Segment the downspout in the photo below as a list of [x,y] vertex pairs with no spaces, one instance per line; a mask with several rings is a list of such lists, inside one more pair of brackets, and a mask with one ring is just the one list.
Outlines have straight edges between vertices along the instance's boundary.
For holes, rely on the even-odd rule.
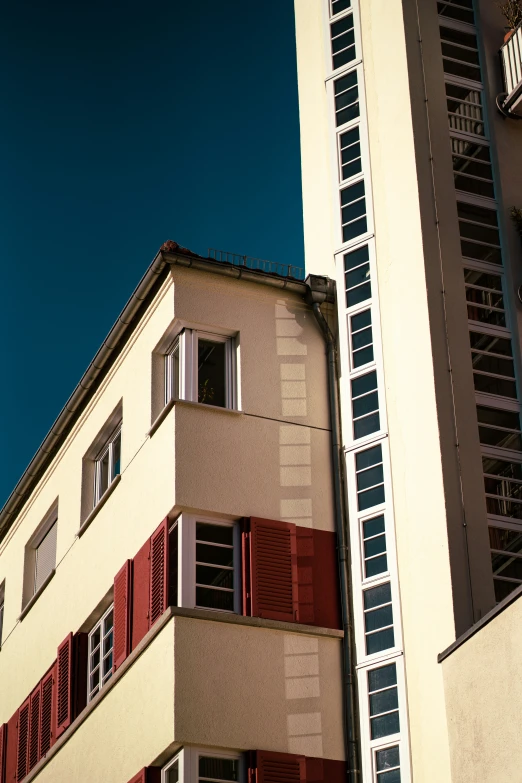
[[343,637],[343,703],[345,751],[349,783],[358,783],[360,776],[357,730],[356,687],[353,651],[354,645],[353,626],[351,620],[351,611],[352,605],[348,532],[348,527],[345,523],[345,510],[341,450],[337,368],[335,339],[319,305],[327,300],[332,301],[331,293],[334,289],[333,281],[327,278],[310,275],[306,281],[309,287],[306,300],[312,305],[315,317],[323,335],[326,344],[332,462],[334,493],[334,505],[340,584]]

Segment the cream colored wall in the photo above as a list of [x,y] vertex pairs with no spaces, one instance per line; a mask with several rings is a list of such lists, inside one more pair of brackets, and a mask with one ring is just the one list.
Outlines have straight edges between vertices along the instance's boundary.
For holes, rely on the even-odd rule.
[[[175,508],[215,514],[267,516],[333,531],[326,376],[324,343],[312,315],[298,296],[263,286],[230,280],[211,274],[176,268],[55,458],[0,547],[0,582],[6,578],[4,641],[0,655],[0,724],[10,718],[56,657],[57,646],[70,631],[88,630],[87,619],[112,586],[114,576],[127,558],[132,557],[165,516]],[[151,423],[151,355],[176,316],[194,326],[240,332],[241,415],[186,403],[177,404],[150,438],[147,434]],[[75,537],[80,525],[81,471],[82,458],[119,401],[123,398],[122,475],[120,483],[80,538]],[[58,496],[57,573],[21,622],[16,623],[21,610],[24,546]]]
[[324,47],[322,0],[294,0],[297,52],[297,66],[299,101],[302,184],[305,253],[305,264],[307,273],[326,274],[335,279],[335,269],[333,257],[335,246],[334,221],[339,208],[333,204],[330,171],[329,125],[325,84],[325,59],[327,55]]
[[519,674],[522,643],[522,601],[520,597],[447,657],[441,664],[445,690],[450,741],[452,783],[513,783],[521,778],[522,758],[520,739],[522,733],[522,714],[520,708],[522,700],[522,687]]

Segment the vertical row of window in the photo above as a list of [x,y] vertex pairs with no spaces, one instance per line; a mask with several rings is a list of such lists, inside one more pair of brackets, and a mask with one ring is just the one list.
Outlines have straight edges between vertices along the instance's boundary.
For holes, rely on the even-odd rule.
[[483,463],[486,505],[490,527],[491,556],[496,598],[500,600],[522,582],[522,448],[519,401],[516,380],[513,346],[506,310],[504,293],[505,281],[494,180],[488,137],[487,114],[484,101],[480,57],[472,0],[446,0],[437,4],[438,8],[451,146],[466,294],[473,376],[477,403],[477,416]]
[[401,778],[398,668],[403,665],[400,657],[382,666],[382,660],[398,652],[399,635],[394,614],[395,588],[390,568],[395,569],[394,557],[388,546],[393,537],[390,529],[391,515],[387,512],[385,481],[386,440],[377,441],[385,426],[382,402],[380,398],[380,360],[376,287],[372,277],[374,245],[371,235],[372,230],[370,180],[365,178],[367,141],[364,119],[361,115],[361,87],[363,75],[359,62],[357,28],[354,22],[353,3],[329,0],[332,80],[331,84],[337,158],[337,187],[339,195],[339,234],[341,243],[347,247],[342,254],[346,301],[339,318],[346,318],[348,344],[347,348],[348,384],[345,390],[351,409],[351,437],[348,446],[349,499],[353,551],[352,559],[356,561],[358,548],[360,567],[354,568],[355,580],[357,658],[359,667],[362,729],[366,773],[365,780],[374,783],[399,783]]

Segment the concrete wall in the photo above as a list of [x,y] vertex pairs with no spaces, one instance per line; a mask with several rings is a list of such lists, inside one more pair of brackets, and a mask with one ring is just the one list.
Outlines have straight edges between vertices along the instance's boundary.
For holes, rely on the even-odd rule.
[[522,763],[520,739],[522,732],[522,717],[520,706],[522,699],[522,687],[519,674],[522,643],[522,601],[519,597],[448,656],[441,664],[444,682],[450,743],[452,783],[509,783],[520,780]]

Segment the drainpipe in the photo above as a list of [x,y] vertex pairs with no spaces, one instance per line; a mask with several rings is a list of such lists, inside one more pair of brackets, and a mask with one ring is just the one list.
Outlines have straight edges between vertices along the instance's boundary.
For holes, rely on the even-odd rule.
[[337,537],[337,546],[341,596],[342,624],[344,633],[343,644],[343,698],[345,753],[347,762],[348,779],[350,783],[358,783],[360,776],[358,744],[357,734],[356,687],[353,650],[354,646],[353,626],[351,620],[352,612],[351,581],[349,553],[348,526],[345,522],[344,484],[342,468],[336,351],[335,339],[320,308],[321,303],[335,301],[335,282],[326,277],[309,275],[305,281],[308,286],[306,300],[312,307],[326,344],[329,400],[329,410],[331,430],[331,446],[334,490],[335,521]]

